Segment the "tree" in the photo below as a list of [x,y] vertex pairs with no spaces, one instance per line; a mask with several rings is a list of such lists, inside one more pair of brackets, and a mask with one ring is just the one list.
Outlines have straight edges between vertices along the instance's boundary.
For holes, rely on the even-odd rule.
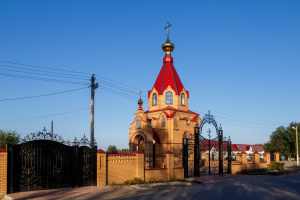
[[[264,144],[264,147],[266,151],[268,151],[272,153],[276,151],[280,152],[279,153],[288,157],[295,157],[296,153],[296,138],[295,134],[296,134],[295,130],[291,127],[297,126],[296,125],[300,126],[300,123],[297,123],[293,122],[287,127],[281,126],[276,129],[270,136],[270,141]],[[298,138],[299,142],[300,141],[298,136]]]
[[11,143],[14,144],[18,144],[20,140],[20,134],[19,134],[14,131],[6,131],[0,130],[0,147],[4,148],[5,149],[6,147],[7,139],[10,135]]
[[114,145],[109,145],[106,152],[110,152],[115,151],[113,152],[118,152],[118,150],[116,146]]

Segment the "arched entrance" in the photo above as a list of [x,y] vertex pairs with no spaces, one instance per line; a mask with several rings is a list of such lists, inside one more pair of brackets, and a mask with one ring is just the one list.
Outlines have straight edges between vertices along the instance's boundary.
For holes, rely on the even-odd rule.
[[134,138],[132,142],[133,147],[132,151],[135,152],[133,151],[139,150],[145,152],[145,147],[146,139],[143,135],[139,134],[137,134]]

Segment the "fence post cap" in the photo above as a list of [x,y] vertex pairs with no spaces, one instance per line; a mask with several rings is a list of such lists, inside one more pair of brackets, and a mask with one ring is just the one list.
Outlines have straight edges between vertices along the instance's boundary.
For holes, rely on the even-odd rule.
[[0,148],[0,152],[7,152],[7,150],[1,147]]
[[259,154],[259,153],[255,151],[253,154]]
[[265,153],[266,154],[270,154],[267,150]]
[[140,150],[138,150],[132,153],[136,154],[144,154],[144,152]]
[[279,152],[275,151],[274,154],[279,154]]
[[96,152],[99,153],[106,153],[104,150],[100,149]]
[[165,152],[163,153],[165,154],[174,154],[172,151],[168,150]]
[[248,154],[243,151],[239,154],[246,154]]

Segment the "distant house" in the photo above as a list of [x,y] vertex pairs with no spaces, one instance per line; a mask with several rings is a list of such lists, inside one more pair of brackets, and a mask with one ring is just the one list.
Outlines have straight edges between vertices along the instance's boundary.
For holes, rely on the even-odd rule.
[[262,145],[256,145],[240,144],[232,144],[231,148],[232,152],[232,158],[236,159],[235,158],[237,153],[239,153],[243,152],[247,153],[247,156],[248,158],[252,156],[254,152],[258,152],[260,156],[261,160],[263,157],[263,155],[265,151]]
[[[236,159],[236,154],[239,153],[243,152],[247,153],[247,157],[249,158],[252,157],[252,156],[254,152],[258,152],[260,155],[261,160],[265,151],[262,145],[258,145],[238,144],[232,144],[231,147],[231,157],[234,159]],[[202,140],[200,141],[201,145],[202,159],[205,159],[205,155],[209,153],[209,148],[210,150],[210,155],[212,160],[217,160],[219,156],[219,142],[214,140],[211,140],[210,142],[210,146],[208,140]],[[227,142],[225,141],[223,141],[223,152],[225,160],[228,156],[227,149]]]

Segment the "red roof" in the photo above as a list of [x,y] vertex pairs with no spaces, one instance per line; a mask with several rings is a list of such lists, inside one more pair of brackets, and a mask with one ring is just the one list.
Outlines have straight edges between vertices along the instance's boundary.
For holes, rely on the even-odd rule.
[[[209,140],[202,140],[200,141],[201,143],[201,150],[203,150],[208,151],[209,149]],[[219,141],[215,140],[210,140],[210,146],[211,150],[213,147],[217,150],[215,151],[219,151]],[[223,147],[227,147],[227,142],[225,141],[223,141]]]
[[232,151],[249,151],[251,146],[253,152],[256,151],[264,151],[264,150],[263,146],[259,145],[254,145],[238,144],[232,144]]
[[173,58],[170,56],[165,56],[163,60],[163,65],[159,74],[153,87],[158,91],[159,95],[162,95],[165,89],[169,86],[175,91],[176,95],[179,95],[184,87],[179,77],[173,64]]
[[197,115],[198,117],[199,115],[199,114],[190,110],[187,111],[174,108],[170,106],[168,106],[166,107],[161,109],[150,111],[148,110],[143,113],[150,113],[159,111],[170,110],[182,112],[193,114]]

